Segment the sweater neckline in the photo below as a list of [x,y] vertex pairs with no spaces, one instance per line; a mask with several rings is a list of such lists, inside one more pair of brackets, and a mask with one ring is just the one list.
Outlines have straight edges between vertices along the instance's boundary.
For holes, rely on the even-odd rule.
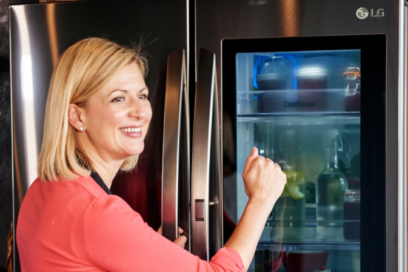
[[112,193],[105,183],[104,183],[102,179],[97,172],[92,171],[91,175],[90,175],[93,180],[94,178],[94,180],[108,195],[112,195]]

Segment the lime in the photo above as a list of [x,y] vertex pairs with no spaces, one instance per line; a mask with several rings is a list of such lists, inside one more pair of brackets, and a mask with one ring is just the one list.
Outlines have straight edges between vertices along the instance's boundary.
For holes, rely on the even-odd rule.
[[289,170],[282,171],[286,174],[287,178],[287,182],[284,189],[283,194],[282,192],[282,197],[286,196],[290,196],[293,199],[300,199],[304,197],[304,193],[301,192],[299,186],[301,186],[305,184],[305,180],[303,176],[299,171]]

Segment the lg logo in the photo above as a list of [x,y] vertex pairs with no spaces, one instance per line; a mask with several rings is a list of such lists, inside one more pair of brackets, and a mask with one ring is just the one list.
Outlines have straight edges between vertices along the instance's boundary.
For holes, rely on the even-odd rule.
[[375,18],[379,18],[384,17],[385,13],[384,14],[384,9],[382,8],[377,9],[376,13],[372,8],[369,12],[369,10],[363,7],[362,7],[358,9],[356,13],[357,18],[361,19],[365,19],[370,16],[371,17]]

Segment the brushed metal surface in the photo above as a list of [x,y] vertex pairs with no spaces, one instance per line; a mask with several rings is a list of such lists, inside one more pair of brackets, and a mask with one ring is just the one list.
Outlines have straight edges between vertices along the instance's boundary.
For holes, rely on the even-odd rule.
[[220,146],[221,146],[219,134],[219,116],[220,114],[218,110],[219,103],[217,93],[217,84],[216,71],[214,71],[215,77],[213,87],[214,91],[213,98],[211,129],[211,138],[210,161],[209,197],[208,209],[209,219],[209,236],[208,240],[209,254],[208,259],[211,259],[222,246],[223,238],[223,204],[222,200],[223,188],[222,165],[220,157],[222,155]]
[[[167,67],[165,104],[164,113],[163,142],[162,173],[162,234],[173,242],[179,235],[178,233],[179,221],[183,222],[181,227],[189,242],[189,199],[184,198],[188,197],[190,179],[189,178],[189,151],[188,108],[188,104],[183,106],[189,98],[186,95],[186,77],[185,54],[185,50],[178,50],[169,55]],[[180,187],[186,188],[186,193],[179,194]],[[186,249],[189,250],[189,244],[186,242]],[[179,198],[185,199],[179,204]],[[185,135],[183,142],[181,134]]]
[[398,263],[398,272],[404,272],[408,270],[408,248],[408,222],[407,207],[408,203],[407,199],[408,193],[407,179],[408,159],[407,140],[408,142],[408,131],[406,126],[408,119],[408,108],[407,110],[408,100],[407,92],[408,90],[408,59],[407,36],[408,22],[407,18],[408,8],[401,1],[400,19],[403,23],[403,27],[400,28],[400,42],[399,47],[401,60],[399,64],[399,89],[398,93],[399,99],[398,123],[399,145],[399,152],[398,193]]
[[[191,218],[191,252],[204,260],[209,260],[212,253],[217,250],[216,247],[221,244],[220,229],[216,227],[220,218],[219,196],[220,190],[219,153],[219,143],[217,135],[218,119],[216,93],[216,84],[215,53],[201,48],[198,55],[197,78],[195,100],[194,123],[193,129],[192,156],[191,209],[192,213]],[[196,209],[196,201],[204,201],[204,220],[196,220],[194,212]],[[212,247],[209,243],[209,239],[217,239],[220,241]],[[212,201],[213,205],[209,206]]]
[[[399,142],[398,123],[399,62],[400,58],[399,49],[399,32],[404,22],[400,20],[401,12],[401,3],[405,0],[356,0],[334,1],[312,0],[196,0],[196,48],[208,48],[217,55],[221,55],[221,40],[226,39],[265,38],[299,36],[323,36],[346,35],[387,34],[386,108],[386,220],[385,224],[386,228],[386,272],[398,271],[398,159]],[[361,20],[356,17],[356,10],[361,7],[372,9],[384,8],[385,16],[381,18],[368,18]],[[222,64],[219,57],[216,62],[217,70],[217,75],[220,79],[218,96],[220,101],[223,95],[221,69]]]
[[120,196],[135,210],[140,213],[144,220],[153,228],[157,229],[161,223],[161,170],[162,143],[164,98],[167,58],[173,51],[184,48],[188,49],[186,0],[172,0],[164,1],[156,0],[126,1],[117,1],[73,2],[10,6],[10,31],[12,103],[14,193],[15,197],[14,216],[16,222],[20,204],[28,188],[37,176],[37,159],[41,147],[45,106],[48,88],[53,68],[60,54],[77,41],[89,37],[104,37],[129,46],[143,39],[145,45],[143,49],[149,53],[149,72],[145,80],[150,91],[149,98],[154,113],[145,142],[145,150],[140,156],[136,170],[117,174],[110,191]]

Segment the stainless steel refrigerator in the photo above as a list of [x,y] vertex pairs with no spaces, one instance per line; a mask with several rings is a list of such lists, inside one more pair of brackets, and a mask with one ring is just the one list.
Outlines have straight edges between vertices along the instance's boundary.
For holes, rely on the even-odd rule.
[[52,70],[60,54],[78,40],[91,36],[103,36],[122,43],[129,44],[143,37],[151,57],[149,73],[146,80],[153,109],[153,119],[136,170],[129,173],[118,173],[111,190],[122,197],[155,229],[163,224],[163,234],[172,241],[176,238],[178,225],[183,228],[188,238],[186,249],[204,259],[209,259],[230,236],[240,217],[247,201],[241,176],[246,157],[255,145],[261,154],[279,163],[287,176],[287,185],[268,218],[249,271],[407,271],[407,188],[406,184],[407,100],[407,2],[402,0],[385,1],[253,0],[203,0],[172,1],[105,1],[11,6],[10,11],[10,24],[14,165],[14,221],[25,192],[36,176],[36,161],[40,149],[46,96]]

